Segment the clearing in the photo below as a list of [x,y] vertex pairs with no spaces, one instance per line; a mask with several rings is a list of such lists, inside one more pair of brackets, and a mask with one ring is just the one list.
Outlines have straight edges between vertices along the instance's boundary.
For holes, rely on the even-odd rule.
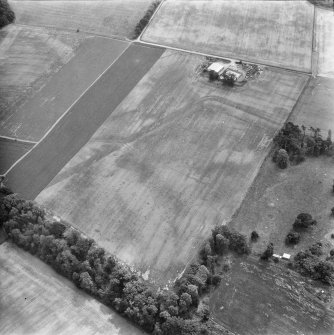
[[0,30],[0,115],[0,125],[8,112],[18,107],[25,99],[43,86],[47,80],[65,64],[69,62],[75,55],[77,49],[84,38],[82,35],[72,34],[65,32],[56,31],[44,28],[28,27],[22,27],[14,25],[10,25]]
[[[128,42],[85,35],[87,36],[76,51],[76,55],[74,56],[46,82],[44,82],[43,87],[27,98],[18,106],[7,109],[6,113],[2,113],[0,121],[0,135],[3,135],[27,140],[38,141],[57,120],[72,104],[94,81],[101,74],[116,60],[129,45]],[[7,79],[6,83],[3,87],[9,94],[13,93],[7,88],[17,85],[20,94],[20,86],[24,81],[29,79],[29,75],[14,66],[16,63],[15,58],[12,57],[15,50],[21,50],[21,43],[25,43],[24,39],[14,42],[5,55],[3,62],[4,78],[1,77],[0,84]],[[32,54],[28,54],[23,52],[20,56],[20,61],[26,65],[32,60],[37,68],[39,59],[36,55],[40,50],[34,49]],[[45,62],[47,59],[47,54],[42,56]],[[34,72],[34,67],[29,71]],[[47,42],[46,47],[50,49]],[[42,65],[39,71],[43,70]],[[27,58],[22,60],[22,56]],[[37,61],[33,58],[37,57]],[[15,80],[19,81],[17,84]]]
[[51,267],[28,253],[5,241],[0,247],[0,322],[2,335],[23,334],[87,334],[140,335],[145,334],[130,324],[127,320],[78,289],[75,285],[51,269]]
[[152,0],[106,0],[100,1],[96,0],[84,1],[75,0],[53,1],[46,0],[38,1],[16,1],[8,0],[16,15],[16,23],[27,25],[51,27],[75,31],[78,29],[83,32],[87,32],[95,34],[113,37],[116,36],[124,38],[131,38],[135,27],[148,8]]
[[163,283],[174,279],[197,252],[199,245],[208,234],[213,225],[229,219],[241,202],[268,151],[270,140],[289,115],[308,78],[304,75],[276,69],[266,69],[257,80],[250,81],[242,87],[231,87],[209,82],[207,77],[199,74],[198,70],[205,58],[167,50],[147,74],[110,116],[87,144],[76,155],[37,198],[38,202],[48,207],[93,238],[101,245],[158,282]]
[[241,59],[263,64],[310,72],[311,68],[312,41],[313,31],[314,6],[305,1],[217,1],[165,1],[143,35],[143,41],[150,42],[226,57]]

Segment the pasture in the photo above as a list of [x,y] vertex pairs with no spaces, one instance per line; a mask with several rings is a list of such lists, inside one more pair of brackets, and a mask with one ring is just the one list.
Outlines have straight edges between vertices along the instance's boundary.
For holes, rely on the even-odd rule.
[[311,72],[311,62],[314,8],[308,1],[215,1],[165,1],[142,37],[143,41],[156,43],[214,55],[246,60],[258,63],[308,72]]
[[316,49],[318,53],[318,74],[325,77],[334,78],[334,57],[333,59],[334,51],[334,38],[333,40],[334,32],[334,19],[333,10],[328,10],[317,8],[316,11]]
[[203,239],[207,237],[213,225],[228,221],[239,206],[254,178],[267,152],[272,137],[288,116],[307,80],[307,76],[275,69],[266,69],[259,78],[242,87],[230,87],[208,82],[208,78],[200,75],[198,69],[205,58],[168,50],[164,52],[158,61],[109,117],[89,141],[72,159],[35,200],[52,210],[96,240],[104,247],[157,283],[164,284],[174,279],[195,255]]
[[325,304],[316,297],[323,289],[328,296],[330,288],[320,285],[314,284],[310,281],[291,271],[287,270],[284,264],[278,266],[264,262],[260,262],[256,259],[234,258],[231,270],[226,273],[218,289],[213,292],[210,298],[210,307],[213,319],[217,322],[221,323],[231,331],[241,335],[263,335],[267,334],[284,335],[288,334],[327,335],[333,334],[334,328],[334,312],[329,308],[331,304]]
[[16,108],[25,101],[27,97],[31,95],[45,84],[49,77],[55,73],[75,55],[76,50],[83,39],[81,35],[51,30],[45,28],[27,27],[23,27],[11,25],[4,28],[0,31],[0,111],[0,125],[2,125],[4,119],[11,110]]
[[[273,242],[276,253],[282,253],[287,250],[293,254],[315,242],[321,241],[329,248],[334,247],[334,241],[330,238],[330,234],[334,233],[333,226],[334,219],[329,215],[333,206],[331,188],[334,170],[332,157],[309,158],[300,165],[290,167],[286,170],[279,170],[269,156],[261,168],[257,177],[239,210],[238,214],[230,224],[234,227],[248,236],[254,230],[258,231],[261,237],[258,243],[254,244],[254,251],[259,252],[263,251],[268,242]],[[307,129],[311,126],[321,129],[322,137],[326,138],[329,129],[334,130],[334,117],[333,113],[334,99],[334,82],[331,78],[313,78],[301,97],[289,120],[299,125],[305,125]],[[309,232],[302,235],[300,244],[294,248],[285,246],[285,238],[290,230],[297,215],[302,212],[307,212],[314,216],[320,223]]]
[[78,29],[83,32],[87,32],[111,37],[116,36],[124,38],[131,38],[135,27],[150,5],[151,0],[125,0],[97,1],[99,0],[87,1],[74,0],[55,1],[41,0],[43,1],[10,0],[9,2],[16,14],[16,22],[20,24],[59,28],[74,31]]
[[5,241],[0,247],[0,289],[1,293],[0,304],[0,312],[1,334],[15,335],[24,334],[81,334],[143,335],[143,332],[133,326],[126,320],[113,311],[89,296],[77,288],[69,281],[51,269],[51,267],[28,253]]

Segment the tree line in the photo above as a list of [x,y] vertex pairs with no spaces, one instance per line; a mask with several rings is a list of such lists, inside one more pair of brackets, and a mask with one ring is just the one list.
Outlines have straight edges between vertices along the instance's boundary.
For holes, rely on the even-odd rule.
[[250,253],[245,237],[234,231],[222,226],[214,229],[210,238],[201,250],[199,260],[188,266],[181,278],[176,281],[173,289],[158,289],[146,281],[104,249],[98,246],[95,241],[72,227],[67,222],[51,219],[45,212],[32,201],[26,201],[13,194],[6,195],[7,191],[0,195],[0,224],[12,241],[20,247],[34,255],[53,267],[56,271],[74,282],[75,285],[114,309],[148,332],[157,335],[167,335],[210,334],[209,308],[206,302],[200,297],[211,288],[219,284],[221,278],[219,274],[215,273],[215,265],[218,256],[230,250],[240,253]]

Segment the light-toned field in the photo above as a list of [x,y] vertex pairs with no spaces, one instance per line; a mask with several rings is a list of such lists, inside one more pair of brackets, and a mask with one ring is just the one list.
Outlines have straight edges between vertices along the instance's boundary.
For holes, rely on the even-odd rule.
[[2,335],[23,335],[31,334],[35,335],[82,334],[143,335],[140,330],[130,325],[128,321],[124,319],[108,308],[75,287],[71,282],[54,272],[50,267],[31,255],[5,241],[0,247],[0,322]]
[[316,47],[318,54],[318,75],[327,77],[334,78],[334,20],[334,14],[333,10],[329,10],[318,8],[316,10]]
[[22,103],[33,91],[41,88],[49,77],[56,72],[74,56],[75,52],[83,38],[81,35],[64,32],[55,31],[43,28],[25,27],[11,25],[4,28],[0,31],[0,103],[1,110],[0,117],[2,120],[7,112]]
[[86,32],[110,36],[115,36],[131,38],[135,27],[150,5],[151,0],[105,0],[81,1],[77,0],[51,1],[47,0],[37,1],[14,1],[10,0],[9,2],[16,14],[16,22],[20,24],[54,27],[62,29],[67,29],[75,31],[79,29]]
[[307,80],[307,76],[279,70],[267,69],[259,80],[250,82],[245,87],[231,88],[209,83],[207,78],[199,76],[196,71],[204,58],[167,50],[146,75],[111,115],[90,140],[63,169],[37,198],[38,202],[53,210],[58,214],[93,237],[103,246],[160,283],[173,279],[196,253],[201,242],[208,234],[213,225],[228,220],[240,204],[266,154],[270,140],[286,119]]
[[242,59],[259,63],[310,72],[311,67],[312,40],[314,7],[307,1],[215,1],[165,1],[142,37],[145,42],[153,42],[161,44],[210,54]]

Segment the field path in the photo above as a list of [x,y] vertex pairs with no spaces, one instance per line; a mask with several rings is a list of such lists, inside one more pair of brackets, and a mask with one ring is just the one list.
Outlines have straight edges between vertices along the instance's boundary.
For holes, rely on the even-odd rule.
[[164,50],[159,48],[150,48],[132,44],[123,54],[70,109],[34,149],[14,165],[7,175],[7,185],[26,199],[33,199],[37,196],[62,168],[90,138],[99,127],[160,57]]

